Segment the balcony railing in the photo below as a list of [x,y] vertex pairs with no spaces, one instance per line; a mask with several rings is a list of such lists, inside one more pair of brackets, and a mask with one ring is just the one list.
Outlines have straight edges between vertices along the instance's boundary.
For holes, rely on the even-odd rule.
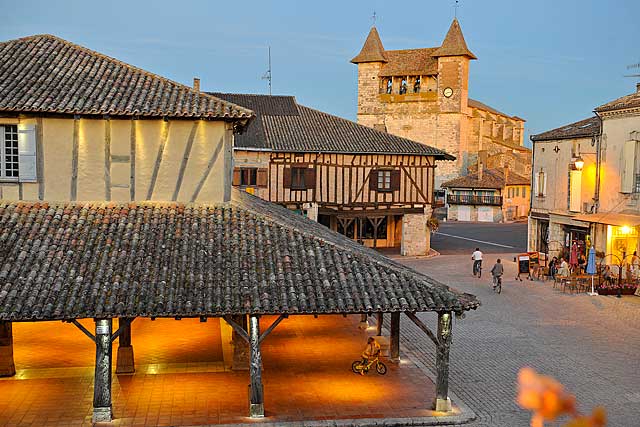
[[449,194],[451,195],[447,195],[447,202],[450,204],[477,205],[495,205],[499,206],[502,205],[502,196],[476,195],[453,195]]

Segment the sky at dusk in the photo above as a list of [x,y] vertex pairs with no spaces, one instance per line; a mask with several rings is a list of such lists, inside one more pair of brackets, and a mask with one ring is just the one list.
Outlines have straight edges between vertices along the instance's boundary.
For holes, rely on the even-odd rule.
[[[190,85],[194,76],[200,77],[203,91],[267,93],[267,84],[261,77],[267,69],[267,46],[272,49],[273,93],[295,95],[300,103],[346,118],[355,119],[357,106],[357,67],[348,61],[359,52],[372,23],[371,16],[376,11],[376,24],[386,50],[440,46],[454,15],[454,0],[402,2],[376,0],[362,1],[189,1],[72,1],[0,0],[4,13],[0,25],[0,41],[36,34],[50,33],[166,77]],[[640,74],[640,68],[628,70],[628,65],[640,62],[640,1],[636,0],[461,0],[457,14],[469,48],[480,60],[472,62],[470,73],[470,96],[506,113],[525,118],[527,136],[588,117],[596,106],[634,91],[638,78],[627,78],[625,74]]]

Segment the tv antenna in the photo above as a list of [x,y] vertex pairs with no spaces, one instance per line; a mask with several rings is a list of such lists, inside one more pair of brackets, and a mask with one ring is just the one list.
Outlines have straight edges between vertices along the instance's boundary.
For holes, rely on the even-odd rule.
[[[633,69],[639,69],[640,71],[640,63],[636,63],[628,66],[627,67],[628,70]],[[626,75],[623,77],[640,77],[640,74],[631,74],[630,75]]]
[[268,48],[268,68],[265,74],[263,75],[261,79],[263,80],[267,80],[268,82],[269,94],[271,97],[272,93],[272,73],[271,62],[271,58],[270,45]]

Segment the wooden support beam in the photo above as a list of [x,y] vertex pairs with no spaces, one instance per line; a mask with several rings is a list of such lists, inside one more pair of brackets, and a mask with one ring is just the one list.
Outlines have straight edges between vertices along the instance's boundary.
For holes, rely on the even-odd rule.
[[0,377],[7,377],[12,376],[16,373],[13,355],[13,346],[12,323],[8,321],[0,321]]
[[112,422],[111,384],[112,360],[112,319],[95,319],[95,326],[96,357],[94,383],[93,414],[92,418],[94,423],[107,422]]
[[448,396],[449,357],[450,348],[452,337],[452,316],[451,312],[438,312],[438,326],[437,337],[439,342],[436,354],[436,397],[433,408],[437,411],[451,411],[451,402]]
[[289,316],[283,314],[278,317],[260,336],[259,341],[260,345],[264,339],[278,326],[281,321],[288,317]]
[[119,318],[119,329],[112,337],[113,341],[117,336],[119,340],[119,344],[117,352],[116,365],[116,374],[131,374],[135,373],[135,367],[133,347],[131,343],[131,324],[134,319]]
[[250,376],[249,395],[250,399],[249,406],[249,414],[251,418],[260,418],[264,417],[264,393],[262,381],[262,364],[260,348],[260,339],[259,318],[255,315],[251,315],[249,320],[250,352]]
[[382,329],[384,316],[382,312],[378,312],[377,314],[376,312],[376,319],[377,323],[376,328],[377,332],[376,333],[377,336],[381,336],[382,334]]
[[400,362],[400,353],[399,349],[400,339],[400,312],[391,312],[390,331],[390,358],[392,362]]
[[432,341],[437,347],[439,344],[438,339],[434,333],[417,317],[415,313],[407,312],[405,312],[405,313],[409,319],[425,333]]

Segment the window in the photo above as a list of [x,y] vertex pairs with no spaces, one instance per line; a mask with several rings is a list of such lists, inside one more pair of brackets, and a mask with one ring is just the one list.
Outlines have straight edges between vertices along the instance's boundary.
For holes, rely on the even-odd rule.
[[265,168],[248,167],[246,168],[234,168],[233,175],[233,186],[247,186],[266,187],[268,183],[268,178],[267,174],[268,170]]
[[306,188],[305,183],[305,172],[306,168],[291,168],[291,189],[299,189],[301,190]]
[[5,125],[0,127],[0,178],[17,181],[19,176],[19,156],[18,133],[17,125]]
[[421,80],[420,76],[417,76],[414,85],[414,93],[419,93],[420,91]]
[[247,168],[245,169],[241,169],[240,184],[242,186],[253,186],[257,185],[257,168]]
[[516,187],[515,190],[515,197],[519,197],[520,195],[520,187]]
[[406,94],[407,90],[407,82],[406,78],[403,78],[401,81],[400,89],[399,90],[399,94]]
[[392,92],[393,80],[391,77],[387,79],[386,93],[389,94],[393,93]]
[[545,173],[542,169],[536,174],[535,179],[535,190],[537,194],[537,197],[544,197],[546,193],[546,175]]
[[391,190],[391,171],[389,170],[381,170],[379,171],[378,172],[378,180],[377,189],[381,191],[387,191]]

